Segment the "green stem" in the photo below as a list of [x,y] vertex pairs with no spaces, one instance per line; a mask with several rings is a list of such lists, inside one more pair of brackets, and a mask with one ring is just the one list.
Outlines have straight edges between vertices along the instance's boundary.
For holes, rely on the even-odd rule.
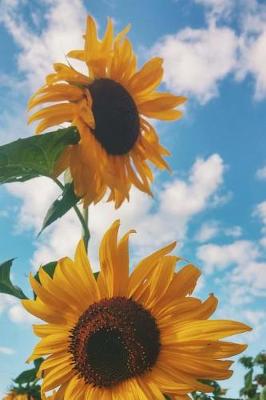
[[[76,214],[82,226],[83,232],[83,236],[86,249],[87,249],[88,245],[88,242],[90,238],[90,233],[88,227],[88,207],[86,207],[86,214],[84,211],[84,217],[81,212],[77,205],[74,205],[73,207]],[[64,186],[57,178],[53,178],[54,182],[62,189],[62,192],[64,190]]]
[[87,252],[88,250],[88,244],[90,237],[90,232],[88,226],[88,206],[84,206],[83,209],[83,219],[85,223],[86,227],[86,229],[83,228],[83,238],[86,250]]

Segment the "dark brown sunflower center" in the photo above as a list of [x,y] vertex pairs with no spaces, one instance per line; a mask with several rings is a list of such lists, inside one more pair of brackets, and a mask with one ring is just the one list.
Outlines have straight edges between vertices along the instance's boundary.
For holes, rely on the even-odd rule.
[[132,300],[122,297],[117,297],[109,299],[105,299],[90,306],[83,314],[74,328],[71,332],[70,351],[72,355],[74,366],[80,375],[86,382],[98,387],[109,387],[115,385],[120,382],[141,374],[153,367],[158,357],[160,349],[160,334],[154,317],[140,305]]
[[98,140],[110,155],[122,155],[128,153],[134,145],[138,137],[140,129],[140,124],[138,112],[135,102],[125,88],[118,83],[110,79],[103,78],[101,79],[97,79],[88,87],[92,97],[92,109],[95,121],[95,129],[93,133]]

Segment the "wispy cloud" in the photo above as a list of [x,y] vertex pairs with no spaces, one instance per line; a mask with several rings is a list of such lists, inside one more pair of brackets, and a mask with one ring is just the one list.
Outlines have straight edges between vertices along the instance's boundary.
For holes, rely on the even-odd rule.
[[241,236],[242,234],[242,229],[240,226],[236,226],[224,227],[222,223],[220,221],[210,220],[212,221],[207,221],[203,223],[195,235],[195,240],[202,243],[206,242],[218,236],[222,235],[237,238]]
[[[29,85],[32,90],[44,82],[44,78],[51,70],[52,64],[56,62],[65,62],[65,56],[69,50],[82,47],[82,36],[85,24],[86,11],[82,0],[74,0],[70,2],[66,0],[56,0],[52,2],[49,0],[44,0],[42,5],[46,6],[46,10],[42,18],[46,23],[45,27],[39,32],[32,30],[23,17],[23,1],[19,1],[2,0],[1,5],[0,23],[2,23],[11,35],[20,49],[17,60],[19,70],[24,74]],[[39,17],[36,14],[35,18]]]
[[256,171],[256,178],[260,180],[266,180],[266,165],[260,168]]
[[[153,47],[152,53],[161,55],[165,61],[165,83],[168,88],[196,99],[200,104],[204,104],[219,95],[219,87],[222,81],[231,75],[237,81],[241,81],[247,77],[251,77],[254,82],[254,100],[263,100],[266,96],[266,78],[265,63],[266,41],[266,5],[254,0],[241,1],[235,0],[195,0],[195,3],[202,5],[206,11],[206,26],[198,29],[188,27],[175,33],[163,36]],[[235,30],[232,20],[240,26],[240,30]],[[221,18],[224,23],[219,23]]]
[[0,353],[6,355],[11,355],[15,354],[15,350],[9,347],[4,347],[0,346]]
[[158,54],[164,58],[165,78],[165,82],[168,88],[182,94],[195,97],[202,105],[212,98],[218,95],[219,82],[235,69],[238,44],[238,39],[233,30],[227,27],[216,27],[213,23],[207,28],[197,29],[187,28],[178,32],[174,35],[168,35],[164,37],[154,46],[153,53]]

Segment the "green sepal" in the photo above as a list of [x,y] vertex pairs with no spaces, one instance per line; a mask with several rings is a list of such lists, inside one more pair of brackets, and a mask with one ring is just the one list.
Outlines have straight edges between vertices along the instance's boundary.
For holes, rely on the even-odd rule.
[[[52,279],[54,274],[54,273],[56,265],[57,265],[57,261],[53,261],[46,264],[41,267]],[[41,283],[39,277],[39,272],[37,272],[34,277],[39,283]]]
[[244,377],[245,387],[247,389],[248,389],[252,386],[253,378],[253,369],[252,369],[246,373]]
[[93,273],[95,280],[97,280],[100,273],[100,271],[97,271]]
[[67,183],[64,187],[64,189],[62,193],[59,197],[60,198],[56,199],[50,207],[46,214],[41,230],[38,235],[40,235],[46,227],[47,227],[59,218],[60,218],[69,211],[72,207],[76,205],[80,199],[80,198],[75,195],[73,182],[71,183]]
[[9,260],[4,262],[5,263],[0,264],[0,293],[3,293],[11,295],[20,299],[27,299],[27,297],[19,287],[14,285],[11,281],[10,276],[10,272],[14,258]]
[[69,145],[78,143],[79,139],[79,135],[77,130],[74,126],[68,128],[62,129],[44,134],[16,140],[16,141],[0,146],[0,184],[14,182],[22,182],[40,176],[44,176],[53,177],[55,169],[56,163],[65,148]]

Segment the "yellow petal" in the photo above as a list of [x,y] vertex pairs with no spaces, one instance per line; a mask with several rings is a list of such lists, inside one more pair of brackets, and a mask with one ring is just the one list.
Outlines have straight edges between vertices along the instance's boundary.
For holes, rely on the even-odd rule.
[[[252,330],[249,326],[239,322],[226,320],[200,320],[198,321],[191,321],[178,324],[173,327],[173,332],[175,332],[175,340],[178,342],[189,340],[217,340],[229,336]],[[169,331],[170,334],[170,328]]]
[[163,74],[162,64],[163,60],[157,57],[152,59],[146,63],[144,65],[139,71],[135,73],[129,81],[128,86],[131,92],[135,94],[142,94],[145,92],[150,92],[156,88],[160,84]]
[[98,286],[94,276],[92,270],[85,248],[83,239],[82,241],[81,239],[77,247],[75,255],[75,262],[77,267],[75,269],[75,273],[79,274],[79,278],[84,284],[88,289],[89,295],[93,301],[96,301],[100,299],[100,294]]
[[143,281],[145,281],[145,280],[149,274],[151,274],[160,258],[171,252],[175,247],[176,246],[176,242],[174,242],[170,244],[153,253],[147,257],[142,260],[135,268],[132,273],[129,280],[129,297],[134,296],[135,291],[138,289],[139,285],[142,285]]

